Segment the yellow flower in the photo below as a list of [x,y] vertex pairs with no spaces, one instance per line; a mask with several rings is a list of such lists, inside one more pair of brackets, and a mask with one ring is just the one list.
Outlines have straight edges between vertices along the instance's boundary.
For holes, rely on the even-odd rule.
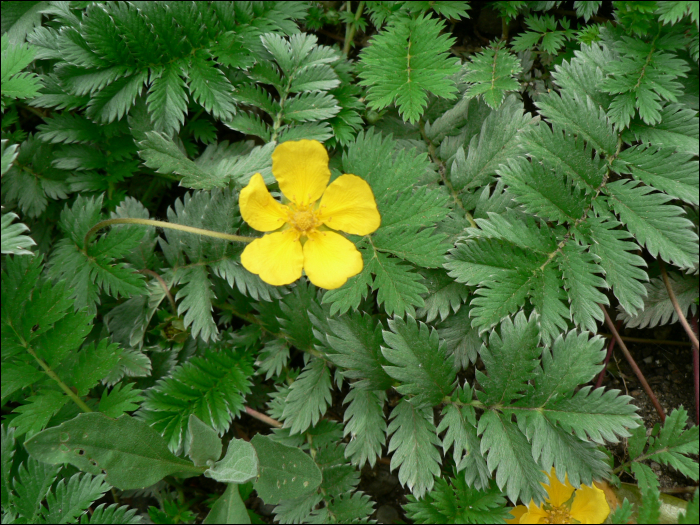
[[600,524],[606,519],[610,511],[604,492],[596,486],[587,486],[583,485],[578,489],[574,489],[566,475],[564,485],[557,478],[553,468],[549,476],[549,485],[543,485],[549,495],[541,506],[536,506],[532,500],[528,506],[517,505],[511,512],[515,519],[505,520],[509,523],[530,524],[564,524],[569,523]]
[[303,269],[312,283],[322,288],[333,289],[342,286],[348,278],[360,273],[363,267],[362,257],[352,242],[330,229],[357,235],[366,235],[378,229],[381,220],[371,188],[366,181],[354,175],[344,174],[329,185],[328,155],[323,145],[315,140],[287,141],[277,146],[272,155],[272,172],[288,204],[283,204],[272,198],[260,174],[256,173],[240,194],[239,201],[242,218],[254,229],[264,232],[273,232],[251,242],[242,253],[241,262],[247,270],[260,276],[263,281],[276,286],[292,283],[300,277]]

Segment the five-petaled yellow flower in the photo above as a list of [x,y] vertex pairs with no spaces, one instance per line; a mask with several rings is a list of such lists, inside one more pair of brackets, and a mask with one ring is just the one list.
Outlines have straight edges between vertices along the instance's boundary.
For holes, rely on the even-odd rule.
[[371,188],[366,181],[354,175],[343,174],[329,185],[330,176],[328,152],[320,142],[314,140],[287,141],[277,146],[272,155],[272,172],[287,203],[283,204],[272,198],[261,175],[257,172],[240,194],[239,201],[242,218],[254,229],[264,232],[273,232],[251,242],[242,253],[241,262],[247,270],[260,276],[263,281],[276,286],[292,283],[302,276],[302,268],[312,283],[322,288],[333,289],[342,286],[348,278],[360,273],[363,267],[362,257],[352,242],[330,229],[357,235],[368,235],[378,228],[381,220]]
[[532,500],[528,506],[518,505],[511,512],[515,519],[505,520],[509,523],[524,524],[565,524],[569,523],[598,524],[603,523],[610,511],[604,492],[596,486],[587,486],[583,485],[578,489],[574,489],[566,475],[563,485],[557,478],[553,468],[549,476],[549,485],[543,485],[547,491],[548,497],[541,506],[536,506]]

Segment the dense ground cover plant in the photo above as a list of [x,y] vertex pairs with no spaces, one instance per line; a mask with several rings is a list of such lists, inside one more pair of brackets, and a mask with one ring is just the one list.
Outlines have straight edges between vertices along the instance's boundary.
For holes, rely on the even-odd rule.
[[[646,464],[652,459],[697,482],[698,429],[680,406],[653,429],[644,428],[629,395],[589,384],[604,368],[603,324],[614,330],[613,318],[631,327],[658,326],[698,315],[698,8],[695,2],[620,2],[344,2],[2,2],[2,501],[3,523],[137,523],[144,519],[120,500],[138,495],[156,498],[148,516],[156,523],[192,522],[203,508],[207,523],[240,523],[259,518],[243,504],[254,489],[282,524],[367,522],[376,508],[370,496],[359,489],[360,469],[386,455],[407,493],[406,518],[421,523],[502,522],[536,518],[655,522],[662,509],[657,474]],[[475,10],[490,12],[500,27],[498,36],[466,51],[458,39]],[[603,502],[603,489],[634,478],[643,499]],[[206,476],[226,485],[223,495],[207,500],[188,483]],[[250,415],[267,424],[271,432],[235,433],[236,424]],[[626,439],[628,457],[616,464],[605,446]],[[674,520],[693,524],[698,518],[698,497]],[[343,29],[342,47],[330,38]],[[336,249],[321,247],[324,235]]]

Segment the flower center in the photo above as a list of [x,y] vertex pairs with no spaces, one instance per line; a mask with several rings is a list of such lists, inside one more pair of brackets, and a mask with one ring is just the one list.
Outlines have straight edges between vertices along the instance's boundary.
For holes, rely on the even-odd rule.
[[571,517],[569,509],[563,506],[559,507],[553,507],[549,510],[547,510],[547,518],[544,519],[544,523],[551,524],[571,524]]
[[314,211],[302,208],[303,209],[294,209],[290,214],[289,219],[290,225],[302,235],[314,229],[319,223],[319,222]]

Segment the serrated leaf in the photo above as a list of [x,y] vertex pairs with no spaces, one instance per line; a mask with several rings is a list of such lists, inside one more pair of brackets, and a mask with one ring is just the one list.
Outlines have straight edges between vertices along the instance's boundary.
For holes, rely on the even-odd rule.
[[425,303],[421,296],[428,291],[422,283],[419,275],[412,271],[412,267],[395,259],[391,259],[382,253],[376,252],[368,265],[368,270],[375,274],[373,289],[377,290],[377,301],[383,305],[387,313],[402,316],[406,313],[410,315],[415,315],[415,306],[423,307]]
[[[432,407],[419,408],[403,399],[392,411],[388,431],[389,435],[393,434],[389,443],[388,452],[393,453],[390,466],[391,470],[399,468],[398,478],[401,484],[406,486],[416,498],[420,498],[433,487],[435,477],[440,475],[440,456],[437,448],[441,443],[437,435],[433,420]],[[416,455],[417,450],[422,452]]]
[[427,91],[439,97],[454,98],[456,87],[450,76],[457,72],[459,66],[446,54],[453,42],[449,36],[439,34],[445,25],[440,21],[426,16],[419,16],[414,18],[396,17],[387,30],[380,32],[361,53],[360,84],[369,87],[367,98],[372,108],[380,110],[395,102],[403,119],[414,124],[422,114],[427,103]]
[[644,245],[653,257],[659,256],[666,261],[682,268],[693,268],[698,262],[698,237],[692,230],[692,222],[682,217],[684,213],[680,207],[668,204],[672,197],[656,192],[648,186],[639,186],[634,182],[621,180],[607,184],[605,188],[610,196],[610,203],[623,222],[640,243]]
[[330,330],[326,335],[325,340],[332,351],[327,354],[328,359],[343,370],[344,377],[359,380],[353,384],[353,388],[367,390],[385,390],[391,386],[392,381],[383,368],[388,363],[382,353],[381,346],[383,341],[381,324],[376,322],[372,316],[366,314],[354,313],[334,319],[327,319]]
[[290,428],[290,434],[302,433],[310,426],[315,425],[331,403],[331,384],[330,373],[323,359],[314,359],[304,370],[291,385],[289,393],[285,401],[283,416],[285,428]]
[[2,214],[2,228],[1,232],[2,246],[2,254],[33,255],[33,252],[27,249],[37,244],[31,237],[22,234],[30,230],[24,223],[18,223],[12,224],[14,220],[19,218],[16,214],[12,213]]
[[168,135],[178,131],[184,123],[187,109],[187,95],[185,91],[185,84],[179,64],[173,63],[165,66],[158,77],[153,80],[149,89],[149,94],[147,100],[148,110],[153,122],[155,131],[161,131]]
[[386,439],[387,426],[384,416],[383,407],[386,396],[383,391],[372,391],[353,387],[345,398],[343,403],[349,403],[344,413],[345,426],[344,431],[344,436],[350,436],[350,440],[345,449],[345,457],[349,459],[353,465],[362,468],[366,461],[372,468],[380,454]]
[[444,397],[450,395],[454,387],[456,372],[454,365],[448,358],[444,346],[440,345],[437,331],[429,329],[424,323],[417,322],[409,314],[406,321],[397,317],[388,322],[391,332],[383,331],[384,339],[389,346],[382,348],[383,356],[394,366],[383,366],[387,373],[402,384],[394,388],[402,394],[414,396],[409,401],[417,406],[438,405]]

